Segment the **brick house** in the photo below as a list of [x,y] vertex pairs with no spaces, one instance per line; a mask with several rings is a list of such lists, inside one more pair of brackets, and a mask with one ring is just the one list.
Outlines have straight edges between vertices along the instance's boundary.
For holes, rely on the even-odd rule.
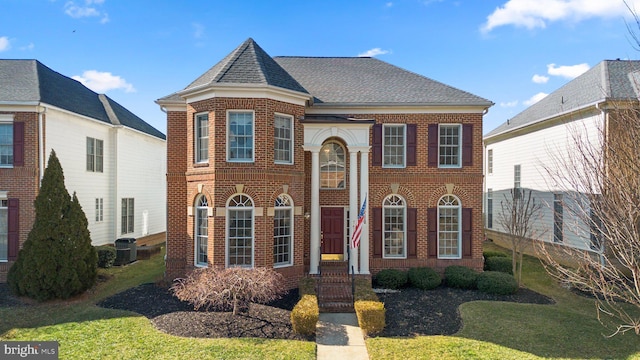
[[93,245],[112,244],[119,237],[136,237],[164,233],[166,226],[165,188],[166,144],[164,135],[105,95],[95,93],[77,81],[56,72],[36,60],[0,60],[0,281],[5,281],[7,273],[32,227],[35,218],[34,201],[37,195],[49,154],[54,148],[64,170],[66,190],[76,193],[86,215]]
[[[167,114],[167,190],[168,212],[166,271],[170,279],[186,274],[195,267],[216,266],[274,267],[286,277],[291,288],[306,274],[317,274],[325,261],[348,261],[356,274],[370,275],[386,268],[434,267],[440,269],[453,264],[482,269],[482,188],[482,119],[492,102],[370,57],[271,57],[250,38],[185,88],[156,101]],[[364,198],[366,202],[360,247],[351,248],[348,242]]]

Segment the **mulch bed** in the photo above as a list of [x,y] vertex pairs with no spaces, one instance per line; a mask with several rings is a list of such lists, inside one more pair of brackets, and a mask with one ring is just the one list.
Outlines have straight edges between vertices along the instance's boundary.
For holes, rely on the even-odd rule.
[[[133,311],[149,318],[156,328],[168,334],[186,337],[211,338],[225,338],[248,337],[276,339],[289,339],[314,341],[314,337],[304,337],[293,333],[290,322],[290,314],[298,299],[298,291],[294,290],[286,294],[282,299],[266,304],[251,304],[247,313],[234,316],[231,312],[194,311],[192,305],[180,301],[165,288],[152,284],[143,284],[110,297],[99,303],[100,307]],[[379,337],[430,335],[453,335],[462,328],[462,321],[458,309],[459,305],[465,302],[480,300],[541,304],[553,304],[554,300],[523,287],[515,295],[492,295],[473,290],[466,290],[444,287],[439,287],[433,290],[424,291],[410,288],[393,293],[382,293],[377,295],[385,303],[387,325]],[[22,300],[11,295],[6,284],[0,284],[0,307],[24,306]]]

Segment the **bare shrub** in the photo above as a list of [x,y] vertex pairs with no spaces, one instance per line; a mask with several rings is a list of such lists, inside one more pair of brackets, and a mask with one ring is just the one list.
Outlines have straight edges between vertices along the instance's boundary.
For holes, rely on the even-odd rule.
[[243,268],[201,268],[194,271],[186,278],[176,280],[171,289],[178,299],[191,303],[196,310],[202,309],[209,310],[233,310],[234,315],[247,310],[250,302],[262,303],[278,299],[285,291],[283,284],[283,276],[272,269],[264,268],[247,269]]

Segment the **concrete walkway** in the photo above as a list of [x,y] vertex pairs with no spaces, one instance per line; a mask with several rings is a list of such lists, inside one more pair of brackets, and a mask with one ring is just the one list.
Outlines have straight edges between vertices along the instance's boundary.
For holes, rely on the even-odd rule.
[[316,334],[317,354],[317,360],[337,360],[341,359],[358,360],[367,360],[369,359],[367,350],[362,332],[358,325],[357,319],[355,313],[320,313]]

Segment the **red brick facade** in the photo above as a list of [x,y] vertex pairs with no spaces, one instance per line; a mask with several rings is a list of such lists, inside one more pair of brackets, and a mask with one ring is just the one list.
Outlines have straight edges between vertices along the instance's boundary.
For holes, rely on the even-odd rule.
[[[267,209],[272,207],[277,196],[285,192],[292,198],[295,207],[301,207],[294,217],[294,243],[293,266],[277,269],[286,276],[288,288],[296,287],[299,278],[309,272],[310,223],[303,215],[310,212],[311,184],[311,155],[303,150],[304,126],[299,120],[305,115],[305,107],[269,99],[233,98],[214,98],[187,104],[186,112],[168,111],[167,196],[168,200],[167,249],[167,279],[183,276],[194,268],[194,212],[188,207],[194,207],[197,197],[204,194],[211,209],[208,226],[208,266],[226,266],[226,208],[228,199],[239,192],[252,198],[256,210],[254,218],[254,266],[273,267],[273,216],[269,216]],[[416,165],[400,169],[391,169],[369,165],[369,222],[373,221],[371,209],[382,206],[384,198],[393,193],[393,187],[406,200],[408,208],[417,208],[417,255],[412,259],[383,259],[374,255],[370,224],[370,269],[373,274],[384,268],[403,268],[426,266],[442,269],[450,265],[465,265],[481,271],[483,230],[482,217],[482,113],[408,114],[377,114],[373,112],[365,115],[344,115],[357,118],[374,119],[379,124],[416,124],[417,136]],[[437,207],[438,200],[449,191],[460,199],[462,208],[471,209],[471,254],[457,260],[444,260],[428,255],[427,226],[427,209]],[[446,169],[428,166],[428,124],[472,124],[472,165],[460,168]],[[255,162],[249,163],[226,162],[227,110],[250,110],[254,112]],[[274,118],[276,113],[292,115],[294,119],[294,165],[273,164]],[[209,126],[209,163],[197,165],[194,160],[194,114],[208,112]],[[349,171],[346,171],[345,190],[320,190],[320,206],[349,206]],[[346,170],[351,165],[346,153]],[[331,139],[345,145],[342,138]],[[373,164],[369,152],[369,164]]]
[[[38,125],[38,114],[34,112],[17,112],[12,114],[14,123],[24,123],[24,164],[21,166],[14,166],[11,168],[0,168],[0,191],[7,191],[7,199],[18,199],[18,204],[19,227],[18,230],[18,244],[17,249],[21,248],[26,239],[35,219],[35,211],[33,205],[39,188]],[[8,270],[13,263],[10,250],[10,258],[8,262],[0,262],[0,282],[5,282]]]

